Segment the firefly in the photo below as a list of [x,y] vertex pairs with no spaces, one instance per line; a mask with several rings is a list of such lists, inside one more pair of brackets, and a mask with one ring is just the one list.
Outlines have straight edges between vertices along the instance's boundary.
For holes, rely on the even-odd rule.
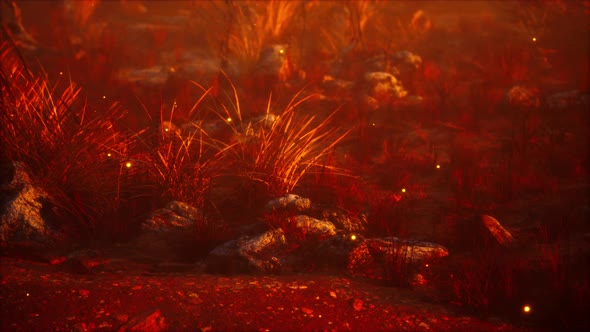
[[60,71],[59,74],[60,76],[63,75],[63,72]]
[[522,309],[522,311],[526,314],[530,313],[532,309],[531,308],[529,305],[524,305]]
[[229,117],[225,120],[228,122],[232,122],[232,121],[231,117]]
[[403,187],[401,190],[402,193],[405,193],[406,191],[405,187],[404,189]]
[[351,239],[352,241],[356,240],[356,235],[352,234],[354,235],[351,235]]
[[284,54],[285,50],[284,49],[280,49],[279,52],[280,54]]
[[436,167],[438,169],[442,168],[441,167],[440,164],[437,164]]
[[103,94],[102,99],[106,99],[106,95],[104,95]]
[[537,38],[536,37],[532,37],[532,41],[535,42],[537,41]]
[[128,162],[124,165],[128,168],[130,168],[132,165],[132,163],[130,162]]
[[113,155],[111,153],[107,153],[107,157],[111,157]]

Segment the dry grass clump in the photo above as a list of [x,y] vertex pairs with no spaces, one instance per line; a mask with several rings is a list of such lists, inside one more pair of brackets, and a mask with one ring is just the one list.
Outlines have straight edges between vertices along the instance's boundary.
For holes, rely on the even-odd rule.
[[326,158],[335,146],[346,136],[349,131],[342,133],[336,128],[332,128],[328,125],[335,112],[323,119],[319,119],[313,115],[298,115],[297,108],[314,96],[301,97],[301,91],[295,94],[281,113],[276,115],[271,112],[271,96],[269,98],[265,112],[262,116],[252,120],[245,119],[240,104],[240,100],[235,86],[232,83],[233,97],[230,108],[222,104],[222,110],[217,113],[230,126],[235,141],[226,152],[227,164],[232,166],[232,173],[237,174],[247,179],[264,184],[271,195],[283,195],[293,192],[303,177],[315,168],[331,167],[326,165]]
[[46,78],[28,70],[14,48],[5,43],[0,49],[3,64],[0,68],[1,100],[1,120],[0,139],[3,149],[4,158],[25,163],[38,181],[40,185],[53,194],[63,211],[71,216],[67,219],[80,226],[92,229],[101,215],[118,207],[120,195],[119,179],[128,157],[128,148],[132,139],[115,129],[114,125],[122,115],[121,108],[116,103],[103,110],[95,110],[80,99],[80,88],[71,81],[52,83]]
[[[142,168],[146,171],[151,183],[156,186],[156,191],[159,195],[158,199],[182,201],[196,207],[202,207],[205,202],[211,184],[211,180],[220,175],[224,170],[222,158],[224,154],[231,146],[212,137],[208,131],[202,126],[202,122],[195,121],[181,129],[172,123],[174,116],[174,106],[169,115],[169,121],[165,121],[164,112],[161,112],[160,124],[152,136],[150,141],[143,141],[147,151],[142,154],[138,161]],[[195,110],[211,90],[207,90],[195,104],[192,109]]]

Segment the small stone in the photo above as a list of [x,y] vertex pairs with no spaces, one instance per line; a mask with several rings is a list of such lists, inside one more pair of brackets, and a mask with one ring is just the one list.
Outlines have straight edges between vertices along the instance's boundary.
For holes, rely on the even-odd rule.
[[308,315],[309,315],[313,314],[313,310],[309,308],[305,307],[301,307],[301,311]]
[[352,303],[352,306],[355,311],[359,311],[362,310],[363,306],[363,302],[362,300],[357,298],[358,299],[354,299]]

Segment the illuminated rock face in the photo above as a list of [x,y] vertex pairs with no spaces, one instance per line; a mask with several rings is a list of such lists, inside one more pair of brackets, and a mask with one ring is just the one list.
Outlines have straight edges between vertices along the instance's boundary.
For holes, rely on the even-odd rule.
[[382,280],[403,279],[402,282],[407,283],[411,283],[416,274],[420,269],[422,265],[438,260],[449,255],[448,249],[443,246],[434,243],[399,239],[395,237],[386,237],[384,238],[376,238],[366,239],[349,254],[347,269],[352,273],[362,275],[371,279]]
[[35,186],[23,164],[18,162],[9,162],[3,166],[3,181],[0,188],[2,194],[0,224],[0,243],[1,247],[10,246],[38,246],[55,245],[64,238],[64,234],[49,222],[51,216],[49,212],[56,206],[52,197],[40,187]]
[[[418,265],[448,255],[448,250],[440,245],[430,243],[395,239],[397,238],[365,239],[362,232],[350,231],[364,229],[363,220],[351,220],[340,214],[317,207],[306,208],[308,215],[300,214],[293,217],[284,216],[286,228],[266,229],[262,228],[258,234],[248,233],[221,245],[209,253],[206,264],[209,272],[226,273],[276,273],[290,271],[302,271],[315,268],[345,270],[348,264],[348,270],[359,274],[361,270],[387,270],[390,258],[400,253],[411,265]],[[269,202],[269,207],[286,209],[290,206],[293,213],[299,212],[295,202],[305,202],[309,205],[309,200],[295,195],[291,195]],[[337,222],[326,221],[330,218]]]
[[457,249],[469,251],[478,251],[484,249],[500,249],[504,250],[514,248],[517,243],[511,233],[494,217],[487,215],[479,215],[464,220],[458,223],[455,237],[457,238]]

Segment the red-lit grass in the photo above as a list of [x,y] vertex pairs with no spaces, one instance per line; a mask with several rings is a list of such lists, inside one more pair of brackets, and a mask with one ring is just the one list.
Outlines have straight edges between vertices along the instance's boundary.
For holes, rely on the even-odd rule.
[[[162,109],[157,127],[152,129],[152,134],[142,140],[146,151],[138,161],[140,166],[145,169],[150,179],[154,182],[161,199],[166,200],[178,200],[196,207],[202,207],[205,202],[205,195],[209,191],[211,180],[220,175],[224,170],[221,159],[224,152],[229,149],[230,145],[215,139],[201,126],[202,122],[192,121],[182,129],[173,125],[175,104],[166,118],[165,113]],[[192,108],[191,113],[198,108],[203,100],[207,97],[210,90],[206,90]]]
[[56,198],[56,202],[70,217],[61,221],[69,226],[88,231],[101,226],[96,224],[103,215],[119,207],[122,189],[119,180],[129,159],[128,149],[131,144],[131,138],[115,129],[115,123],[122,117],[122,108],[116,103],[104,109],[86,104],[80,96],[81,90],[75,83],[68,81],[49,82],[42,74],[35,74],[27,69],[11,46],[3,44],[1,49],[2,59],[1,75],[2,85],[2,118],[1,139],[5,158],[26,164],[39,184]]
[[235,168],[235,174],[265,185],[268,192],[276,196],[292,193],[304,176],[314,169],[324,167],[332,167],[325,163],[325,159],[336,145],[346,136],[348,132],[341,133],[337,128],[330,128],[329,124],[334,112],[324,119],[317,119],[312,115],[300,115],[296,110],[312,96],[299,98],[300,92],[294,96],[280,114],[275,115],[271,113],[271,101],[270,97],[261,123],[249,122],[243,116],[239,98],[236,88],[231,84],[233,95],[230,107],[223,105],[219,115],[232,130],[235,141],[225,154],[229,165]]

